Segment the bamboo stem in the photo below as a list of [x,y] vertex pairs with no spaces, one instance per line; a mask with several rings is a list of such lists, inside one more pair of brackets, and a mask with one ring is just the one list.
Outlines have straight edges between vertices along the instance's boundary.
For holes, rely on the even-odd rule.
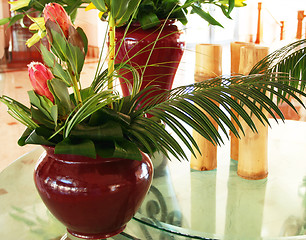
[[[220,45],[206,44],[197,44],[196,47],[196,56],[195,79],[196,82],[202,81],[214,77],[216,77],[222,74],[222,48]],[[193,169],[202,171],[207,170],[214,170],[217,166],[217,146],[214,145],[209,141],[195,131],[193,131],[193,136],[199,147],[202,154],[196,153],[196,157],[194,156],[191,157],[190,166]],[[209,113],[207,113],[203,110],[216,129],[218,129],[217,123],[210,117]]]
[[[240,42],[232,42],[231,45],[231,75],[233,76],[239,74],[240,54],[240,49],[245,46],[251,47],[256,45],[252,44],[254,43]],[[230,155],[231,159],[236,160],[238,160],[239,151],[238,146],[239,148],[239,140],[230,130],[230,141],[231,145],[230,150]],[[234,125],[237,130],[239,125],[235,122],[232,117],[232,122]],[[235,116],[239,119],[239,117],[238,113],[234,111]]]
[[[240,131],[241,138],[239,142],[238,166],[237,173],[242,178],[255,180],[260,179],[267,177],[268,173],[268,156],[267,152],[268,138],[268,127],[263,125],[252,113],[250,109],[245,109],[252,119],[256,126],[258,133],[252,131],[243,120],[241,124],[245,132],[244,137]],[[268,47],[263,47],[256,46],[254,47],[242,47],[241,50],[240,73],[244,74],[248,74],[251,68],[260,60],[265,57],[268,53]],[[266,110],[262,110],[267,117],[268,115]]]
[[109,52],[108,71],[108,89],[111,90],[113,89],[113,74],[115,69],[114,67],[115,49],[115,20],[110,13],[109,20]]

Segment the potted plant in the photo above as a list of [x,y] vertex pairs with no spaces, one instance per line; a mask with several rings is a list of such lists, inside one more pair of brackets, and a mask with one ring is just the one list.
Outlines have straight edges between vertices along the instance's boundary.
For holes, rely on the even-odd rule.
[[[137,211],[150,185],[152,177],[152,165],[147,156],[159,151],[167,156],[171,154],[180,159],[188,159],[182,143],[194,154],[193,145],[198,149],[197,144],[187,129],[188,125],[215,144],[221,144],[223,140],[220,134],[208,119],[209,114],[216,122],[227,137],[227,126],[236,136],[240,135],[228,116],[234,116],[234,110],[240,114],[240,121],[244,121],[255,131],[256,127],[244,108],[251,109],[253,114],[264,123],[269,123],[262,111],[263,107],[276,119],[277,115],[284,118],[276,103],[272,101],[272,96],[289,103],[288,98],[292,97],[300,101],[298,94],[305,95],[299,88],[304,86],[306,82],[296,81],[286,73],[274,73],[276,56],[284,56],[279,63],[292,67],[286,60],[293,56],[302,60],[293,66],[296,70],[295,74],[304,67],[305,52],[298,50],[305,41],[301,41],[282,50],[266,60],[254,70],[254,75],[225,78],[217,78],[173,89],[148,98],[145,102],[141,101],[149,94],[160,89],[154,85],[140,91],[141,79],[135,70],[124,62],[115,65],[112,31],[118,22],[125,16],[128,20],[135,10],[133,1],[117,1],[111,2],[101,1],[109,14],[110,28],[110,48],[108,68],[104,69],[102,64],[98,64],[97,73],[88,88],[82,88],[80,77],[87,49],[87,38],[81,28],[75,28],[61,6],[55,3],[48,4],[45,8],[44,20],[50,45],[50,50],[41,44],[40,49],[45,63],[30,63],[29,68],[29,76],[34,90],[29,92],[30,108],[7,96],[1,96],[0,101],[7,105],[9,113],[27,127],[24,133],[18,141],[19,145],[32,144],[42,145],[46,151],[41,157],[34,173],[35,183],[41,197],[49,209],[67,228],[69,233],[78,238],[93,239],[105,238],[123,231],[125,225]],[[131,95],[123,97],[113,88],[113,79],[123,67],[134,72],[133,87]],[[236,117],[234,120],[241,129],[240,123]],[[148,113],[155,116],[148,119]],[[166,129],[164,122],[170,130]],[[280,69],[285,69],[279,64]]]
[[[176,25],[177,20],[185,26],[188,21],[187,17],[188,13],[195,13],[210,24],[222,27],[222,25],[206,11],[202,8],[208,4],[214,5],[220,8],[225,16],[230,18],[230,14],[234,7],[244,6],[244,1],[229,1],[225,0],[209,1],[186,1],[182,3],[178,0],[143,0],[139,2],[137,9],[131,17],[131,24],[126,26],[126,21],[121,21],[115,33],[117,42],[116,47],[116,63],[126,62],[135,68],[142,79],[142,83],[141,90],[151,85],[155,85],[159,87],[160,91],[153,94],[161,93],[172,88],[175,75],[183,54],[185,44],[181,37],[182,32]],[[131,95],[133,74],[128,71],[121,70],[119,75],[123,76],[119,78],[122,90],[124,96]],[[104,13],[102,19],[107,18],[107,12],[105,8],[99,4],[99,0],[93,0],[88,8],[97,8]]]

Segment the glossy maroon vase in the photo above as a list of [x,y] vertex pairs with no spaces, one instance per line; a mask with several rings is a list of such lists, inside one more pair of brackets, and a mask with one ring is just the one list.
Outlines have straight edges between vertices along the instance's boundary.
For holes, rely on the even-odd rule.
[[109,159],[98,157],[94,159],[82,156],[74,155],[64,155],[54,154],[54,148],[50,147],[44,147],[46,151],[40,158],[39,163],[35,169],[34,178],[37,189],[43,201],[52,214],[67,227],[68,232],[73,235],[82,239],[97,239],[106,238],[117,234],[123,231],[127,223],[134,215],[140,206],[151,184],[153,168],[150,160],[144,153],[142,161],[115,158]]
[[[184,50],[184,43],[181,39],[181,34],[174,22],[169,20],[165,23],[153,28],[147,30],[143,30],[138,23],[132,23],[124,37],[125,27],[116,28],[116,50],[117,54],[116,59],[116,63],[121,63],[127,60],[129,61],[127,63],[137,69],[139,76],[143,76],[142,89],[146,88],[147,86],[154,85],[162,89],[153,93],[156,94],[163,92],[172,88],[173,81]],[[131,72],[124,74],[124,69],[120,73],[123,77],[120,78],[120,83],[124,97],[130,95],[129,84],[127,84],[127,80],[132,82],[133,76]]]

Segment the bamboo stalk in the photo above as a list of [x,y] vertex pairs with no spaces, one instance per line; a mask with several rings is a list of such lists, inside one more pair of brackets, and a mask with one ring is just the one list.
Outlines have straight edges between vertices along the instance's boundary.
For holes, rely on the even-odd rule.
[[[195,77],[195,81],[197,82],[221,75],[222,73],[222,48],[220,45],[206,44],[197,44],[196,47],[196,56]],[[193,169],[202,171],[207,170],[214,170],[217,166],[217,146],[214,145],[195,131],[193,131],[193,136],[199,147],[202,154],[196,152],[196,157],[193,156],[191,157],[190,166]],[[203,110],[206,114],[211,122],[212,122],[216,129],[218,129],[217,123]]]
[[[231,75],[235,75],[239,74],[240,54],[240,49],[245,46],[252,47],[256,46],[252,43],[242,42],[232,42],[231,45]],[[239,144],[238,139],[230,130],[230,145],[231,143],[230,150],[230,155],[231,159],[236,160],[238,160],[238,156],[239,152],[238,148]],[[238,126],[236,122],[235,122],[232,117],[232,122],[237,130]],[[235,116],[239,119],[239,115],[234,111]]]
[[[244,137],[240,131],[241,138],[239,141],[239,146],[238,165],[237,174],[241,177],[247,179],[252,179],[254,180],[266,178],[268,174],[267,144],[268,142],[268,127],[263,125],[256,117],[252,116],[251,117],[257,128],[258,133],[252,131],[243,120],[241,124],[245,132]],[[241,73],[248,74],[251,68],[260,60],[268,54],[268,48],[266,47],[254,46],[256,47],[241,47],[241,58],[240,65],[239,69]],[[250,110],[246,109],[247,113],[250,115],[252,114]],[[267,111],[263,111],[266,116],[268,117]]]
[[113,89],[113,79],[114,67],[115,49],[115,20],[112,16],[112,14],[110,14],[109,19],[109,47],[108,72],[108,89]]

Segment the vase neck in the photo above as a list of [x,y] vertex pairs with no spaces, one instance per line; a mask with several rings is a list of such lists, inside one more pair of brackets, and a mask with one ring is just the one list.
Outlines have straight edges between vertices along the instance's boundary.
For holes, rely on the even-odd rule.
[[88,163],[92,163],[111,162],[119,161],[124,160],[121,158],[104,158],[98,155],[96,155],[96,158],[91,158],[86,156],[71,154],[57,154],[53,151],[55,151],[55,147],[51,146],[46,146],[44,145],[43,147],[46,151],[47,156],[55,160],[70,163],[84,163],[84,164]]

